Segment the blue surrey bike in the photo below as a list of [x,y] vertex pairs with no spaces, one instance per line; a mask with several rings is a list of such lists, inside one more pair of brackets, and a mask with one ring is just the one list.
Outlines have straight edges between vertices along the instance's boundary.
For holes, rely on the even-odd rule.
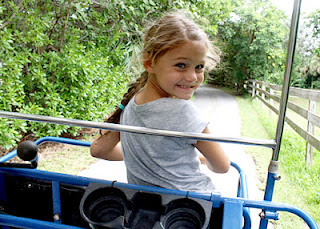
[[[39,138],[36,142],[25,141],[20,144],[16,150],[0,158],[0,225],[3,229],[12,228],[28,228],[37,229],[50,228],[54,229],[99,228],[166,229],[183,228],[194,229],[217,228],[230,229],[251,228],[250,208],[261,209],[260,229],[267,229],[269,219],[278,220],[278,211],[285,211],[296,215],[303,219],[310,228],[317,229],[317,225],[308,213],[292,205],[271,202],[275,182],[278,178],[278,160],[286,110],[289,91],[289,86],[300,11],[301,0],[295,0],[292,18],[286,65],[285,76],[282,92],[280,110],[275,140],[257,140],[241,138],[218,138],[210,135],[159,130],[108,123],[101,123],[86,121],[0,111],[0,117],[58,124],[136,133],[154,135],[243,144],[272,148],[273,152],[272,159],[269,166],[267,183],[263,201],[249,200],[245,174],[237,164],[231,163],[238,171],[240,175],[237,197],[233,198],[225,197],[219,193],[204,194],[128,184],[119,182],[102,180],[37,170],[37,146],[44,142],[55,142],[86,147],[90,147],[90,142],[54,137]],[[17,155],[27,163],[10,163],[6,161]]]

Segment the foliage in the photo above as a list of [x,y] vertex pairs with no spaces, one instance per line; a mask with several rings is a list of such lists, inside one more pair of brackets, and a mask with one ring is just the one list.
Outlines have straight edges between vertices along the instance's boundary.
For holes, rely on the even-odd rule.
[[[316,38],[320,38],[320,9],[318,9],[308,15],[307,19],[309,19],[306,25],[312,29],[312,37]],[[318,47],[317,52],[317,53],[320,58],[319,49],[320,47]]]
[[316,10],[310,14],[305,18],[305,23],[301,24],[302,28],[305,32],[300,32],[302,39],[297,43],[298,49],[296,52],[296,56],[298,57],[298,60],[295,60],[296,69],[295,70],[297,76],[293,80],[292,85],[303,88],[311,88],[320,89],[320,30],[319,26],[320,16],[320,10]]
[[[163,0],[159,1],[149,0],[96,1],[82,0],[37,1],[29,0],[9,0],[0,2],[0,110],[11,111],[86,120],[100,120],[111,110],[116,106],[125,89],[127,83],[135,74],[131,65],[131,60],[139,44],[144,25],[148,22],[171,10],[184,9],[191,14],[212,37],[217,31],[217,23],[229,15],[230,0],[183,0]],[[8,149],[25,134],[33,133],[38,137],[46,135],[58,136],[64,133],[74,135],[78,133],[77,128],[65,126],[13,120],[0,119],[0,126],[0,144]]]
[[263,0],[257,1],[240,1],[230,17],[219,25],[219,36],[221,48],[225,54],[222,62],[224,63],[223,70],[223,74],[217,75],[213,75],[214,81],[219,81],[223,77],[223,81],[226,81],[240,90],[243,88],[244,81],[251,78],[264,80],[280,73],[284,70],[284,65],[285,55],[283,47],[283,39],[285,41],[287,29],[284,23],[286,18],[283,12],[276,9],[269,1]]
[[[124,60],[126,51],[125,44],[118,40],[120,34],[119,30],[101,26],[95,26],[96,19],[90,11],[89,3],[82,1],[61,1],[57,2],[22,0],[1,2],[1,7],[0,42],[0,75],[1,79],[0,92],[2,96],[0,106],[1,110],[11,111],[87,120],[100,120],[111,109],[115,106],[124,89],[129,76],[122,74],[124,68],[119,64]],[[2,146],[9,148],[25,134],[34,132],[37,138],[46,135],[58,136],[66,132],[73,135],[77,135],[77,128],[73,127],[32,122],[16,121],[8,121],[3,118],[0,122],[0,130],[2,134],[0,140]]]
[[292,85],[298,87],[302,88],[306,88],[319,89],[320,87],[320,61],[319,57],[313,56],[308,58],[309,61],[310,62],[304,65],[302,64],[297,67],[298,69],[297,71],[299,75],[299,77],[292,82]]

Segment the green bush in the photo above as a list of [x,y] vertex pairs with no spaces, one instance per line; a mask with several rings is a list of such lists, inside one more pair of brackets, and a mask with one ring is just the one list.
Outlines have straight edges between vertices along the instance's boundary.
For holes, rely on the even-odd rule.
[[[8,0],[0,2],[0,110],[10,111],[76,119],[101,121],[118,103],[126,88],[127,83],[134,72],[129,64],[136,47],[139,46],[143,25],[148,21],[157,17],[163,13],[175,9],[187,9],[208,31],[212,36],[217,30],[217,23],[229,15],[232,0],[207,0],[183,1],[179,0],[169,1],[138,0],[104,1],[63,0],[59,1]],[[74,127],[16,120],[0,119],[0,143],[4,148],[9,149],[26,134],[33,133],[38,137],[49,135],[58,136],[64,133],[76,135],[78,129]]]
[[[125,89],[130,76],[124,73],[124,68],[120,63],[124,62],[127,56],[126,43],[119,40],[120,28],[115,27],[116,23],[104,24],[94,27],[98,20],[95,12],[88,7],[88,3],[77,1],[61,1],[59,5],[52,2],[36,2],[29,0],[23,0],[19,5],[13,1],[9,1],[0,3],[0,52],[0,110],[85,120],[92,120],[101,121],[105,115],[116,106]],[[9,149],[25,134],[34,133],[37,138],[47,135],[58,136],[64,133],[76,135],[78,128],[66,126],[16,120],[0,119],[0,143],[5,149]],[[109,15],[100,16],[101,21],[110,19]],[[15,16],[11,17],[13,11]]]
[[[86,51],[83,45],[74,43],[70,44],[59,53],[55,52],[45,52],[40,55],[35,53],[28,52],[28,59],[24,59],[13,56],[5,59],[5,65],[1,67],[2,81],[0,92],[3,95],[0,106],[0,110],[14,111],[25,113],[46,115],[56,117],[61,117],[86,120],[101,120],[116,104],[125,89],[129,76],[122,74],[123,68],[113,63],[112,59],[97,50]],[[75,135],[78,128],[59,125],[54,125],[42,123],[30,122],[28,124],[22,122],[24,127],[23,132],[30,132],[35,133],[37,137],[48,135],[58,136],[66,132]],[[9,134],[1,136],[1,142],[7,149],[12,143],[12,135],[16,141],[21,135],[20,130],[22,125],[14,126],[15,122],[9,122],[2,118],[0,129],[1,133],[6,132],[10,129]],[[120,50],[116,50],[116,55],[123,55],[124,49]],[[11,144],[5,144],[9,141]]]
[[[129,76],[123,73],[123,67],[116,63],[125,52],[125,48],[120,45],[117,48],[106,54],[106,50],[99,48],[93,48],[87,51],[85,45],[77,43],[76,39],[72,40],[70,39],[61,52],[51,51],[40,53],[40,54],[31,49],[20,50],[14,43],[12,33],[5,29],[0,31],[1,43],[1,63],[0,74],[1,78],[0,91],[1,95],[0,104],[0,110],[12,111],[24,113],[36,114],[85,120],[101,120],[115,106],[126,88],[126,86]],[[34,133],[36,137],[40,137],[48,135],[57,136],[66,133],[76,136],[78,128],[60,125],[12,120],[0,119],[0,143],[4,148],[8,149],[26,133]]]

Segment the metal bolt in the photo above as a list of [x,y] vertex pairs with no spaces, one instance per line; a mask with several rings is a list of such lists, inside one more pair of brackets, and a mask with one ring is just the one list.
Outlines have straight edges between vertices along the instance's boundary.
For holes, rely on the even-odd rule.
[[280,174],[276,174],[275,176],[274,174],[274,179],[279,181],[280,179],[281,181],[281,175]]
[[263,219],[265,219],[266,215],[264,211],[263,211],[258,215]]
[[60,214],[56,213],[57,214],[54,214],[53,218],[56,222],[57,221],[61,219]]
[[258,215],[263,219],[265,219],[269,218],[267,219],[279,220],[280,217],[278,213],[276,212],[272,213],[274,212],[265,213],[267,212],[263,211]]

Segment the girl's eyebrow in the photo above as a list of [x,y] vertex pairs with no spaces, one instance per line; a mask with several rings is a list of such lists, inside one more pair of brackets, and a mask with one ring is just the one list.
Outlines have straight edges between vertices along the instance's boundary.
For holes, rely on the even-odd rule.
[[[184,60],[191,61],[189,58],[185,57],[175,57],[177,58],[173,58],[173,60]],[[202,60],[198,62],[205,63],[205,60]]]
[[179,60],[189,60],[189,58],[183,57],[176,57],[172,59]]

